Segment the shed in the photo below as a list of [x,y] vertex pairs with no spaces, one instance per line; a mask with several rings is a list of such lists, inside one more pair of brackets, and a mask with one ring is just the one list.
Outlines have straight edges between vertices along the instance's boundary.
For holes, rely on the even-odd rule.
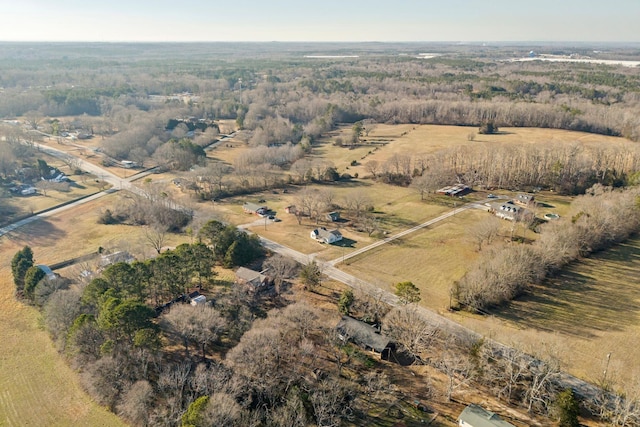
[[458,417],[458,423],[459,427],[515,427],[514,425],[503,420],[496,414],[490,411],[486,410],[480,406],[475,404],[469,404]]
[[341,320],[336,327],[339,337],[344,341],[350,341],[366,350],[373,351],[380,354],[381,359],[385,360],[389,360],[391,352],[395,350],[395,344],[386,336],[378,332],[376,328],[366,323],[353,318],[349,316],[343,316]]
[[55,273],[53,272],[49,266],[45,265],[37,265],[37,267],[45,273],[45,277],[50,280],[52,280],[56,278],[57,277]]
[[330,221],[334,222],[339,220],[340,218],[340,214],[341,213],[333,211],[335,212],[330,212],[326,214],[327,219]]
[[197,297],[192,298],[190,303],[192,306],[196,306],[201,305],[206,303],[206,296],[202,295],[195,296]]

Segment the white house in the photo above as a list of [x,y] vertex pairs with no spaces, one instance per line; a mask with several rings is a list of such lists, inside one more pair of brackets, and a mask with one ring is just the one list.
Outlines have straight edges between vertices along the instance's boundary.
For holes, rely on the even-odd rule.
[[325,243],[330,244],[334,243],[343,239],[342,235],[337,229],[329,231],[324,227],[319,227],[310,232],[310,237],[315,240]]

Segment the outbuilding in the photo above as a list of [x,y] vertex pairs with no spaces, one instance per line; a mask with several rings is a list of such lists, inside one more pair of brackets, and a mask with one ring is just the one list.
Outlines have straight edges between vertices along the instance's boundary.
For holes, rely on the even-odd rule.
[[194,306],[202,305],[206,303],[206,296],[202,295],[199,295],[193,298],[192,298],[190,303],[193,307]]
[[469,404],[458,417],[458,427],[515,427],[514,425],[503,420],[496,414],[490,411],[486,410],[480,406],[475,404]]

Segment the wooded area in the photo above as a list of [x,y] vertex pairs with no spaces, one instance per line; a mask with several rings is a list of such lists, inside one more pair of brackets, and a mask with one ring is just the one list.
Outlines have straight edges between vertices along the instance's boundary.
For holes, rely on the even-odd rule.
[[[640,394],[632,387],[617,389],[603,381],[601,394],[586,398],[558,386],[563,367],[551,345],[533,359],[524,349],[507,348],[473,334],[457,334],[433,323],[419,310],[420,288],[403,277],[393,284],[398,306],[353,284],[338,291],[324,286],[323,260],[311,257],[305,266],[263,248],[259,237],[222,220],[198,217],[195,206],[246,195],[286,194],[299,227],[305,218],[316,225],[342,221],[337,210],[348,216],[349,227],[372,240],[385,238],[382,209],[370,197],[368,185],[400,186],[421,203],[439,203],[454,208],[472,200],[434,194],[452,184],[481,191],[545,192],[574,197],[569,214],[551,222],[533,216],[515,220],[507,243],[495,244],[502,223],[491,216],[466,231],[477,245],[478,258],[451,288],[451,308],[481,313],[518,298],[577,259],[621,243],[640,229],[640,151],[634,142],[640,141],[640,77],[635,69],[603,65],[511,61],[514,49],[431,46],[438,54],[428,59],[416,57],[413,45],[350,46],[359,52],[358,58],[306,58],[313,47],[291,43],[287,49],[252,44],[110,45],[3,43],[0,52],[0,216],[13,219],[19,210],[6,200],[21,197],[22,186],[32,185],[46,197],[48,191],[68,191],[71,184],[50,179],[60,171],[48,165],[35,143],[46,137],[48,145],[73,146],[80,154],[66,157],[65,166],[86,180],[78,159],[99,156],[103,166],[167,173],[160,180],[146,178],[98,216],[100,226],[144,227],[144,239],[154,256],[138,261],[112,263],[72,278],[52,277],[28,245],[14,255],[11,265],[17,298],[42,310],[44,323],[62,355],[77,369],[90,396],[134,425],[199,426],[309,426],[366,425],[380,419],[371,408],[393,407],[392,400],[415,400],[406,390],[398,391],[387,375],[392,372],[382,354],[393,354],[394,361],[427,367],[422,398],[448,404],[470,387],[531,416],[577,423],[576,405],[604,422],[627,427],[640,421]],[[431,124],[468,126],[467,144],[391,153],[382,161],[366,159],[391,141],[374,130],[383,124]],[[503,143],[482,139],[518,127],[550,128],[626,138],[625,144]],[[267,293],[217,277],[218,272],[247,265],[268,276]],[[329,146],[347,152],[366,146],[364,154],[340,167],[323,155]],[[370,327],[394,345],[380,349],[356,341]],[[337,328],[340,312],[361,326]],[[188,242],[167,248],[167,234],[178,235]],[[225,148],[237,149],[231,162],[217,155]],[[101,190],[109,186],[99,175],[90,177]],[[351,189],[338,198],[334,189],[343,183]],[[207,294],[206,305],[194,300],[200,292]],[[525,236],[514,235],[520,225]]]

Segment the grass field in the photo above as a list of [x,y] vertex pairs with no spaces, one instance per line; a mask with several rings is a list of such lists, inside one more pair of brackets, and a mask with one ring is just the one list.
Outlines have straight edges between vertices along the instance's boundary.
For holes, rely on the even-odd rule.
[[422,304],[439,312],[449,306],[449,289],[452,283],[463,275],[467,267],[478,255],[475,249],[475,245],[466,232],[467,228],[483,217],[487,213],[473,210],[464,212],[424,229],[346,261],[345,265],[340,265],[341,269],[390,291],[396,282],[410,280],[421,290]]
[[515,342],[524,345],[535,342],[545,342],[554,345],[560,350],[567,368],[576,375],[591,381],[601,380],[607,354],[612,353],[607,377],[623,382],[629,382],[640,377],[640,355],[637,344],[640,340],[640,238],[636,237],[624,244],[571,265],[560,274],[543,285],[535,288],[533,295],[516,300],[502,309],[494,311],[494,315],[489,317],[469,317],[461,320],[474,329],[488,331],[497,339],[505,343]]
[[[100,209],[113,204],[117,195],[111,195],[76,208],[72,214],[67,213],[32,223],[0,238],[0,336],[2,340],[0,355],[0,425],[4,427],[23,426],[123,426],[122,421],[93,402],[81,389],[76,374],[59,355],[42,325],[38,311],[15,301],[13,296],[14,288],[10,271],[10,262],[14,253],[25,245],[31,246],[37,263],[49,264],[96,251],[101,246],[107,249],[125,249],[137,254],[151,251],[145,241],[140,227],[97,225],[96,220]],[[184,239],[175,236],[167,245],[175,245]]]
[[[366,152],[375,150],[364,159],[356,158],[362,165],[350,168],[349,173],[358,172],[360,176],[369,174],[363,166],[368,160],[375,160],[382,163],[394,154],[399,153],[416,155],[435,152],[442,149],[468,146],[523,143],[536,144],[542,143],[565,144],[579,143],[587,145],[615,144],[620,145],[634,144],[631,141],[621,138],[579,132],[550,129],[528,128],[500,128],[500,134],[492,135],[476,135],[474,141],[468,141],[469,133],[477,133],[478,128],[472,127],[425,125],[387,125],[379,124],[375,128],[365,140],[363,147],[357,148]],[[349,148],[335,148],[331,151],[342,150],[349,152]],[[376,141],[382,141],[385,145],[379,146]]]
[[[45,221],[37,221],[0,239],[0,334],[2,341],[0,356],[0,423],[3,427],[32,425],[37,426],[119,426],[124,425],[117,417],[97,405],[82,391],[75,373],[58,354],[48,335],[43,329],[38,311],[15,301],[13,296],[14,286],[11,279],[10,262],[14,253],[25,245],[30,245],[34,251],[37,263],[51,263],[96,250],[99,245],[106,247],[120,239],[127,240],[131,235],[130,230],[106,228],[95,223],[97,206],[88,204],[74,210],[74,215],[67,214],[65,218],[55,217]],[[102,199],[101,203],[108,203],[108,197]]]

